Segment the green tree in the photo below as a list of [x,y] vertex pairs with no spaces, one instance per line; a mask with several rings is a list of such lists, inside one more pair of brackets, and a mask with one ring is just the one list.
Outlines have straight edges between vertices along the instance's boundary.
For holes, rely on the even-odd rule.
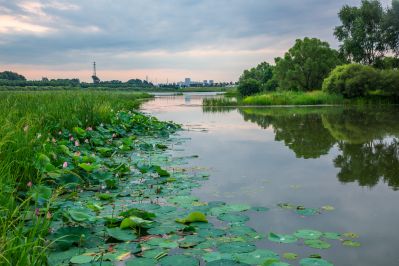
[[258,81],[261,85],[261,90],[264,91],[272,91],[276,90],[277,85],[273,77],[274,66],[273,66],[266,62],[262,62],[262,63],[257,66],[257,67],[249,69],[244,71],[239,80],[239,84],[240,84],[246,80],[250,79],[254,79]]
[[261,84],[259,81],[253,78],[249,78],[241,81],[240,82],[238,88],[238,92],[239,92],[241,96],[248,96],[260,92]]
[[25,77],[17,73],[9,71],[3,71],[5,72],[0,72],[0,80],[20,80],[25,81],[26,79]]
[[331,93],[340,94],[347,98],[352,98],[361,97],[367,95],[371,91],[379,90],[382,86],[380,71],[372,67],[358,64],[349,64],[336,67],[324,81],[322,87],[324,91]]
[[342,8],[338,14],[342,24],[335,28],[334,36],[342,43],[340,47],[341,52],[350,60],[355,62],[372,65],[375,61],[386,53],[386,45],[384,35],[384,29],[383,24],[385,13],[379,1],[375,0],[362,0],[360,7],[353,7],[346,5]]
[[284,58],[275,58],[276,64],[274,73],[281,89],[289,90],[312,91],[310,90],[320,89],[324,78],[338,65],[342,63],[339,53],[335,50],[330,48],[328,43],[315,38],[306,38],[303,40],[298,39],[293,47],[285,54]]
[[392,0],[392,7],[388,9],[384,18],[383,26],[385,34],[385,40],[389,48],[395,53],[398,58],[399,54],[399,0]]

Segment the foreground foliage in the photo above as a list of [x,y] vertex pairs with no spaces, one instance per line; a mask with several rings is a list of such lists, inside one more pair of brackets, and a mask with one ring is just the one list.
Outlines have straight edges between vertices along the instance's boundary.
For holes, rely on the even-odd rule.
[[[0,92],[0,98],[0,157],[0,264],[21,265],[39,265],[44,263],[45,257],[45,246],[44,235],[48,233],[49,220],[45,216],[37,216],[28,211],[31,207],[30,204],[35,197],[40,202],[52,200],[58,193],[49,193],[49,190],[39,185],[43,178],[38,166],[47,161],[46,157],[38,155],[49,152],[48,147],[57,131],[66,129],[71,130],[77,126],[84,128],[110,122],[114,115],[113,110],[138,108],[139,100],[149,96],[144,94],[123,93],[85,92],[31,92],[27,93],[7,92]],[[46,206],[44,205],[41,212],[45,212]],[[50,158],[57,155],[50,153]]]

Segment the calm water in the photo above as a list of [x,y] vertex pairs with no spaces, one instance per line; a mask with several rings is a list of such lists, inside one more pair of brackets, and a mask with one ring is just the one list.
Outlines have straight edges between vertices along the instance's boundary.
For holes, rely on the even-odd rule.
[[[219,200],[231,203],[246,203],[251,205],[269,207],[270,211],[253,214],[248,224],[259,232],[268,233],[292,234],[299,229],[313,229],[322,231],[355,232],[361,236],[357,240],[363,245],[359,248],[344,247],[337,240],[328,240],[333,246],[326,250],[316,250],[300,244],[277,244],[266,239],[259,242],[257,246],[271,249],[279,253],[294,252],[304,257],[314,254],[318,254],[336,265],[399,265],[399,120],[399,109],[374,109],[312,108],[267,108],[231,110],[205,110],[200,106],[204,95],[186,94],[182,96],[163,96],[145,104],[143,110],[163,120],[171,120],[183,124],[188,131],[181,134],[192,139],[184,145],[184,154],[200,156],[193,164],[210,168],[211,178],[193,193],[205,201]],[[301,217],[294,212],[277,207],[277,203],[288,203],[314,208],[330,205],[334,206],[336,210],[309,217]]]

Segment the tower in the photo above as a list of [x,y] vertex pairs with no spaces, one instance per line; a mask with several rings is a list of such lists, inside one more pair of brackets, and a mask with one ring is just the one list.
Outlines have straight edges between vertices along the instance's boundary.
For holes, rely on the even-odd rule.
[[96,62],[93,62],[93,76],[92,74],[93,83],[96,84],[100,83],[100,79],[97,77],[96,72]]

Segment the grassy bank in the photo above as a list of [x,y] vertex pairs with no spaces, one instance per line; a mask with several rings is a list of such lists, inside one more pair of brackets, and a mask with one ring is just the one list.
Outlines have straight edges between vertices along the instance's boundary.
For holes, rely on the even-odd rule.
[[275,92],[255,95],[242,98],[237,97],[237,99],[233,98],[222,98],[206,99],[202,102],[204,106],[260,106],[285,105],[314,105],[337,104],[343,104],[344,100],[342,96],[338,95],[329,94],[321,91],[303,92],[281,91],[283,92]]
[[[116,93],[106,92],[59,91],[55,92],[0,92],[0,162],[0,265],[46,265],[45,248],[47,244],[44,238],[49,229],[49,219],[44,215],[32,215],[31,198],[35,195],[41,194],[40,186],[44,175],[37,169],[40,158],[39,154],[50,154],[54,157],[58,157],[49,150],[49,144],[55,140],[53,136],[60,130],[70,130],[77,126],[84,128],[111,122],[116,111],[124,109],[130,110],[139,106],[140,100],[149,96],[142,93]],[[47,205],[40,205],[40,212],[46,213]],[[37,192],[32,192],[31,188],[37,188]]]

